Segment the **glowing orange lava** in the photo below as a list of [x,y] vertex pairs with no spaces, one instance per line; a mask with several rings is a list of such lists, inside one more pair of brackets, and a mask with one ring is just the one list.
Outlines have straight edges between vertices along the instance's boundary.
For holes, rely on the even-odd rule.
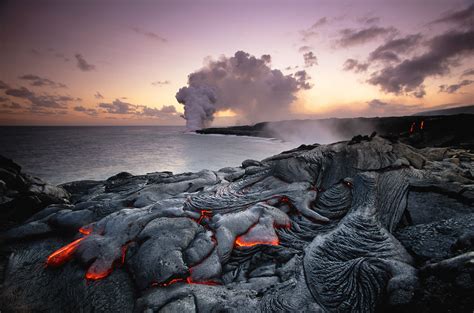
[[424,128],[424,120],[422,120],[420,124],[420,130],[423,130]]
[[112,272],[112,268],[110,268],[104,271],[100,272],[95,272],[92,268],[91,270],[90,267],[85,276],[87,280],[98,280],[102,279],[106,277]]
[[48,257],[46,262],[47,266],[56,267],[61,266],[72,258],[74,253],[77,248],[79,243],[87,237],[82,237],[59,249],[54,252],[50,255]]
[[207,217],[212,217],[212,211],[210,210],[201,210],[201,214],[197,222],[199,224],[201,224],[202,220]]
[[126,254],[128,247],[129,243],[126,244],[121,247],[121,264],[123,265],[125,262]]
[[416,122],[413,122],[410,128],[409,133],[412,134],[414,132],[416,124]]
[[168,282],[163,283],[159,284],[156,284],[156,285],[164,287],[166,287],[179,282],[183,282],[186,280],[183,278],[175,278],[173,279]]
[[85,227],[81,227],[79,230],[80,233],[86,235],[90,235],[92,231],[92,227],[83,226]]
[[191,277],[189,275],[186,280],[187,283],[190,284],[196,284],[207,285],[211,286],[220,285],[218,282],[212,281],[193,281]]
[[265,245],[279,245],[279,240],[277,239],[269,241],[246,241],[241,237],[243,236],[238,236],[235,242],[236,247],[237,246],[240,247],[252,247],[258,245],[264,244]]

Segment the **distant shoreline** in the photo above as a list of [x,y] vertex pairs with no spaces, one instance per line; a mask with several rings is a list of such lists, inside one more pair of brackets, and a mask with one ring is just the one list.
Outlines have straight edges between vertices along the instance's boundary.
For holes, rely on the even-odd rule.
[[195,131],[200,134],[213,134],[260,137],[265,138],[273,138],[283,140],[299,135],[310,136],[314,133],[325,131],[340,136],[341,140],[346,140],[358,135],[370,135],[373,131],[388,138],[396,139],[414,146],[418,148],[446,146],[460,148],[474,149],[474,139],[472,135],[472,125],[474,125],[474,114],[458,114],[454,115],[403,116],[399,117],[349,118],[336,118],[305,120],[292,120],[272,122],[263,122],[252,125],[225,127],[213,127]]

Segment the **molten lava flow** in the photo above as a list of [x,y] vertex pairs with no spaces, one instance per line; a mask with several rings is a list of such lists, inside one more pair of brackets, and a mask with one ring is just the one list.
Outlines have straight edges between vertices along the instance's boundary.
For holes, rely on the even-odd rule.
[[68,261],[72,258],[74,253],[77,248],[79,243],[87,237],[82,237],[59,249],[54,252],[50,255],[48,257],[46,262],[47,266],[57,267],[62,265]]
[[424,120],[422,120],[420,124],[420,130],[423,130],[424,128]]
[[[221,285],[217,282],[213,281],[193,281],[190,275],[186,278],[186,282],[189,284],[193,284],[210,285],[210,286]],[[191,268],[190,271],[191,273]]]
[[106,277],[112,272],[112,268],[110,268],[106,270],[101,272],[96,272],[95,270],[91,269],[88,270],[85,276],[87,280],[98,280],[102,279]]
[[416,124],[416,122],[413,122],[410,128],[409,133],[412,134],[414,132]]
[[241,247],[251,247],[262,244],[269,245],[279,245],[279,241],[280,240],[276,239],[269,241],[245,241],[242,236],[238,236],[236,240],[235,243],[236,246]]
[[127,243],[121,247],[121,264],[123,265],[125,262],[126,254],[128,247],[129,243]]
[[197,222],[199,224],[201,224],[202,220],[207,217],[212,217],[212,211],[210,210],[201,210],[200,214],[201,214]]
[[277,240],[273,240],[268,242],[264,241],[248,241],[250,242],[245,241],[239,236],[236,240],[235,242],[236,246],[241,247],[251,247],[262,244],[269,245],[279,245],[279,241]]
[[285,203],[290,203],[289,199],[287,198],[289,197],[283,196],[280,198],[280,202]]
[[81,227],[79,230],[80,233],[84,235],[90,235],[92,231],[92,227],[90,227],[84,226],[85,227]]
[[[179,282],[183,282],[186,280],[183,278],[174,278],[167,282],[161,283],[162,284],[155,283],[155,287],[156,286],[166,287]],[[152,285],[153,287],[153,284]]]

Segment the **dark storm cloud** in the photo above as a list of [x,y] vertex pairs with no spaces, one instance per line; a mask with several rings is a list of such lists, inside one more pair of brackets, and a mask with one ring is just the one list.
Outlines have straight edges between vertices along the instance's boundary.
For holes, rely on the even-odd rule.
[[418,45],[422,37],[419,33],[415,35],[409,35],[402,38],[392,39],[386,42],[380,46],[370,53],[369,57],[369,61],[397,62],[401,61],[400,60],[399,55],[410,51]]
[[82,71],[90,71],[95,70],[96,66],[88,63],[83,57],[81,54],[75,54],[75,57],[77,61],[77,67]]
[[0,97],[0,103],[2,103],[8,101],[9,99],[5,97]]
[[110,103],[102,103],[98,104],[98,108],[102,110],[100,112],[105,113],[123,115],[132,115],[142,117],[161,117],[169,115],[175,115],[177,112],[174,105],[164,106],[160,109],[153,108],[143,105],[139,105],[128,103],[117,99]]
[[144,29],[137,27],[131,27],[131,30],[138,34],[144,35],[146,37],[150,39],[158,41],[163,42],[163,43],[168,41],[167,39],[153,32],[144,30]]
[[165,80],[163,81],[157,81],[150,83],[154,86],[160,86],[172,84],[171,83],[169,80]]
[[316,55],[311,51],[304,53],[303,55],[305,66],[306,67],[311,67],[314,65],[318,65],[318,63]]
[[456,24],[461,26],[465,26],[469,28],[472,28],[474,24],[474,4],[471,4],[470,6],[464,9],[462,9],[458,11],[446,13],[440,18],[432,22],[431,24],[440,23],[447,23]]
[[74,111],[81,112],[91,116],[96,116],[98,115],[98,111],[96,109],[88,108],[87,108],[83,106],[76,106],[72,109],[74,109]]
[[355,73],[364,72],[366,71],[369,65],[368,63],[361,63],[358,61],[354,59],[347,59],[344,64],[343,66],[343,70],[346,71],[354,71]]
[[69,102],[81,100],[78,98],[74,98],[69,96],[59,95],[55,95],[43,94],[39,95],[35,93],[24,87],[19,88],[11,88],[6,90],[5,94],[9,96],[27,100],[30,102],[32,108],[37,107],[57,109],[66,109]]
[[4,82],[0,80],[0,90],[4,89],[8,89],[10,88],[9,85]]
[[54,88],[67,88],[67,86],[66,85],[62,83],[58,83],[46,78],[41,77],[33,74],[27,74],[19,77],[19,79],[24,80],[30,82],[30,85],[33,86],[39,87],[46,86]]
[[474,67],[473,69],[469,69],[464,71],[461,76],[462,77],[474,75]]
[[435,37],[428,42],[428,48],[426,52],[420,55],[404,61],[394,66],[388,66],[379,71],[372,73],[371,78],[367,81],[371,84],[380,86],[381,90],[387,93],[391,93],[398,94],[403,92],[407,93],[415,91],[421,86],[426,78],[430,76],[447,74],[452,66],[458,65],[461,58],[467,56],[472,56],[474,49],[474,30],[466,31],[449,31]]
[[395,34],[397,32],[395,28],[391,27],[385,28],[386,27],[371,26],[371,27],[360,29],[359,30],[353,29],[344,29],[340,31],[340,39],[337,40],[337,44],[342,47],[349,47],[366,43],[375,39],[386,36]]
[[318,28],[327,24],[329,22],[328,21],[327,17],[323,17],[321,18],[313,24],[307,29],[300,31],[303,41],[306,41],[312,38],[313,37],[317,36],[318,33],[317,32]]
[[464,80],[456,84],[448,85],[440,85],[439,88],[439,92],[454,93],[461,88],[465,86],[471,85],[474,81],[472,80]]
[[97,99],[104,99],[103,95],[99,92],[97,91],[95,95],[93,96]]

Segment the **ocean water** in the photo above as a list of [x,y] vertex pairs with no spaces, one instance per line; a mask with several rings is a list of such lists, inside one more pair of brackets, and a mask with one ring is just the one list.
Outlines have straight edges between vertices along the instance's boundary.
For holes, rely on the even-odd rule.
[[171,171],[175,173],[198,171],[202,169],[216,170],[229,166],[239,166],[244,159],[260,160],[288,149],[294,148],[295,144],[271,139],[217,135],[202,135],[191,133],[186,133],[184,127],[150,126],[139,126],[123,127],[0,127],[0,154],[12,159],[23,167],[23,171],[41,178],[50,183],[56,184],[85,179],[102,180],[123,171],[138,175],[158,171]]

